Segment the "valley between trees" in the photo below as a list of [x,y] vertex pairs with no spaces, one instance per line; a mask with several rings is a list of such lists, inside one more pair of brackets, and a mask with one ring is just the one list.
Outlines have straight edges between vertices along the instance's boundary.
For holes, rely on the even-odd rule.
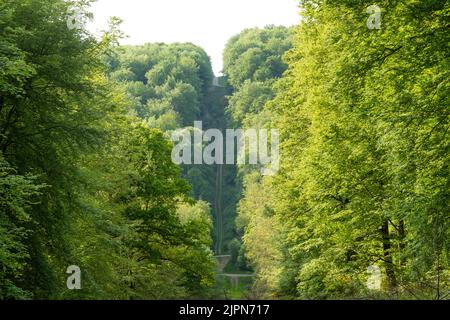
[[[36,0],[0,1],[0,299],[393,299],[450,299],[449,102],[449,1],[392,1],[383,3],[383,28],[373,31],[366,26],[368,1],[300,1],[302,18],[299,25],[291,28],[272,26],[244,30],[229,40],[225,49],[223,76],[215,79],[207,52],[192,43],[152,43],[139,46],[121,46],[120,18],[112,18],[101,39],[95,37],[84,28],[67,28],[67,11],[75,4],[89,17],[89,1]],[[194,121],[202,121],[204,129],[278,129],[281,135],[281,168],[275,176],[262,176],[260,165],[176,165],[172,160],[172,132],[181,129],[195,133]],[[82,290],[67,290],[67,267],[75,265],[82,270]],[[380,270],[380,288],[369,288],[367,284],[372,269]]]

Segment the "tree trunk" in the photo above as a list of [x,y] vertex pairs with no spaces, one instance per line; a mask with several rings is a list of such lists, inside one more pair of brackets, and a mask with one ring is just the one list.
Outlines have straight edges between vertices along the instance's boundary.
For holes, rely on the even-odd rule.
[[389,290],[394,291],[397,285],[396,275],[395,274],[392,256],[391,253],[391,242],[389,230],[389,223],[387,219],[383,224],[382,231],[383,246],[383,250],[385,265],[386,275],[388,280],[388,284]]
[[405,257],[404,259],[406,245],[405,241],[406,237],[406,233],[404,220],[402,219],[401,218],[399,225],[399,229],[400,247],[400,265],[403,267],[406,261]]

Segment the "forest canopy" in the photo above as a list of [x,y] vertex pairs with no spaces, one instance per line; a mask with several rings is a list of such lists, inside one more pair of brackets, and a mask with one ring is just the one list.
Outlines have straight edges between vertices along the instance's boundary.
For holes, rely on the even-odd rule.
[[[68,14],[76,8],[83,23],[93,17],[89,12],[92,1],[34,0],[0,0],[0,300],[41,299],[105,299],[109,300],[220,299],[449,299],[450,281],[450,146],[449,131],[450,63],[449,2],[440,0],[382,1],[375,12],[369,1],[301,0],[298,26],[286,27],[269,25],[263,28],[248,28],[230,38],[223,52],[223,75],[215,75],[207,51],[192,43],[122,45],[121,19],[111,17],[108,29],[96,37],[83,25],[69,25]],[[274,176],[262,176],[260,165],[178,165],[171,160],[174,144],[169,137],[176,130],[195,131],[194,121],[202,121],[204,129],[274,129],[280,133],[281,168]],[[82,269],[82,288],[69,291],[67,270],[71,265]],[[377,25],[367,23],[374,11],[382,20]]]
[[[449,37],[448,26],[449,10],[448,1],[397,1],[385,3],[382,11],[383,25],[379,30],[366,27],[368,1],[302,1],[302,22],[294,31],[293,48],[283,57],[289,68],[274,86],[276,97],[263,106],[271,125],[282,132],[282,168],[275,178],[245,177],[245,195],[239,206],[239,218],[244,224],[244,242],[250,260],[258,273],[257,283],[267,297],[285,296],[306,299],[357,298],[399,298],[440,299],[448,297],[450,220],[449,209]],[[232,113],[242,117],[238,102],[252,95],[257,85],[240,86],[235,81],[238,91],[231,101]],[[382,270],[382,290],[371,290],[367,287],[368,271],[375,268]],[[230,77],[259,80],[257,76],[249,77],[243,67],[238,77],[230,69]],[[271,195],[258,200],[257,191]],[[254,116],[254,111],[245,115],[244,120]],[[265,253],[261,251],[260,242],[265,242]]]
[[[202,296],[214,283],[214,265],[209,234],[212,227],[208,204],[190,199],[188,183],[180,177],[180,168],[171,162],[172,143],[159,130],[150,128],[140,116],[152,113],[144,108],[148,103],[155,110],[158,104],[172,103],[185,112],[199,109],[197,93],[205,89],[202,77],[209,81],[211,73],[207,58],[190,45],[181,45],[165,53],[173,58],[177,52],[181,61],[148,55],[157,60],[142,61],[159,69],[167,69],[167,78],[162,83],[158,72],[139,74],[140,68],[130,63],[127,70],[110,76],[107,61],[114,61],[118,38],[117,20],[113,20],[109,31],[97,40],[84,29],[68,29],[67,14],[70,3],[58,0],[41,1],[25,0],[0,2],[0,151],[0,202],[1,210],[0,299],[163,299]],[[136,101],[127,95],[119,79],[151,81],[147,100]],[[66,287],[66,267],[77,264],[83,271],[83,291],[69,291]],[[202,57],[204,64],[198,69],[193,60]],[[156,53],[163,46],[155,46]]]

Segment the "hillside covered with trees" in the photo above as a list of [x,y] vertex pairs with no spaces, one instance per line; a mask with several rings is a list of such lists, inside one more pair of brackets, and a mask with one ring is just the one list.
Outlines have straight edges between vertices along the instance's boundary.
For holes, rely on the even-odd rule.
[[[130,65],[128,74],[109,74],[109,62],[114,60],[119,33],[115,19],[101,40],[93,39],[86,30],[67,29],[66,14],[69,4],[59,0],[41,1],[1,2],[0,30],[1,64],[0,89],[0,146],[1,152],[0,215],[0,298],[69,299],[160,299],[200,297],[214,284],[214,264],[212,256],[210,232],[212,227],[209,204],[190,198],[190,185],[180,177],[180,168],[171,162],[172,144],[161,131],[148,126],[146,116],[160,107],[162,113],[171,88],[171,103],[180,103],[179,107],[189,107],[188,113],[199,108],[198,96],[204,88],[200,77],[211,78],[209,65],[205,57],[205,70],[192,72],[193,60],[186,59],[179,67],[188,80],[184,85],[169,87],[166,94],[156,87],[146,93],[153,109],[145,109],[147,100],[130,97],[117,79],[139,80],[145,77],[138,65]],[[66,267],[77,264],[83,270],[83,290],[69,291],[66,286]],[[155,71],[146,77],[162,85],[158,78],[159,72]],[[168,68],[164,61],[156,56],[157,68]],[[169,114],[164,121],[168,127],[174,120]],[[135,91],[146,89],[133,82]],[[184,52],[181,46],[172,50]]]
[[[0,1],[0,299],[108,299],[112,300],[205,299],[450,299],[450,137],[450,97],[449,1],[382,1],[382,28],[367,27],[369,1],[301,0],[299,25],[292,27],[271,26],[243,30],[229,40],[223,53],[224,70],[220,80],[214,75],[208,53],[192,43],[150,43],[137,46],[121,46],[120,18],[111,18],[109,29],[97,38],[84,27],[68,28],[67,13],[75,4],[88,20],[90,1],[36,0]],[[274,129],[280,132],[281,168],[275,175],[262,175],[261,165],[201,164],[175,164],[172,159],[174,145],[172,134],[179,130],[195,133],[194,121],[202,121],[204,129]],[[82,289],[68,290],[66,268],[76,265],[82,270]],[[368,287],[371,270],[379,270],[380,288]],[[241,285],[227,283],[243,274]],[[223,270],[219,270],[220,258],[227,257]]]
[[[263,123],[281,130],[282,168],[276,176],[263,178],[255,172],[245,177],[245,195],[239,205],[239,220],[245,229],[244,242],[248,256],[258,275],[256,285],[266,297],[293,297],[303,299],[376,298],[391,299],[404,298],[435,299],[448,298],[450,276],[449,269],[450,209],[449,196],[449,35],[448,29],[449,7],[448,1],[392,1],[384,3],[382,30],[371,30],[366,26],[368,1],[301,1],[303,21],[293,34],[293,48],[283,57],[289,68],[272,87],[276,96],[261,109],[257,107],[263,97],[271,97],[271,91],[257,82],[265,72],[246,73],[250,63],[243,58],[244,66],[232,66],[229,72],[231,81],[239,90],[231,100],[231,112],[239,117],[244,114],[244,123]],[[382,290],[370,290],[366,287],[369,266],[376,266],[382,270]],[[245,101],[251,112],[243,112],[239,101]],[[246,86],[239,87],[238,79],[246,79]],[[268,58],[261,66],[271,65],[273,61]]]

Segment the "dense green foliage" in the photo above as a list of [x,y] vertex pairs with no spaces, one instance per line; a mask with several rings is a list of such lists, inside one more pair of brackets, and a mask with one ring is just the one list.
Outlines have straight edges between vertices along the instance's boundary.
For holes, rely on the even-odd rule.
[[[249,29],[234,37],[229,41],[224,53],[225,65],[224,71],[233,89],[233,93],[229,98],[227,113],[232,124],[236,127],[258,129],[271,127],[271,117],[265,105],[275,97],[275,91],[273,87],[276,80],[281,77],[287,66],[283,61],[282,57],[292,46],[292,30],[284,27],[269,26],[263,29]],[[236,263],[241,270],[249,269],[248,263],[257,272],[258,278],[250,295],[256,298],[264,297],[270,282],[274,282],[277,264],[272,263],[280,253],[271,245],[277,243],[279,239],[271,233],[273,222],[269,217],[272,210],[269,204],[271,197],[269,189],[261,185],[262,177],[260,171],[253,166],[241,166],[238,173],[239,183],[239,194],[245,194],[238,207],[239,214],[236,224],[238,230],[237,247],[238,255]]]
[[[292,28],[271,26],[246,30],[230,39],[224,51],[224,76],[215,87],[210,59],[203,49],[188,43],[119,46],[121,19],[111,18],[109,30],[97,39],[84,28],[69,28],[67,22],[74,5],[88,20],[90,0],[71,1],[57,0],[0,0],[0,299],[177,299],[229,297],[306,299],[381,298],[447,299],[450,287],[449,102],[450,91],[449,2],[440,0],[419,1],[409,0],[380,1],[382,29],[367,28],[369,1],[302,0],[300,25]],[[203,130],[236,128],[279,129],[281,140],[281,169],[273,176],[263,176],[259,166],[215,165],[177,165],[172,162],[171,132],[178,129],[193,131],[194,121],[203,121]],[[73,264],[82,270],[82,290],[68,290],[66,269]],[[380,267],[382,284],[380,289],[367,288],[368,270]],[[222,273],[243,273],[250,276],[235,286]],[[213,255],[229,255],[230,261],[219,273]]]
[[239,88],[247,81],[255,82],[268,80],[281,77],[286,68],[286,66],[280,57],[291,47],[291,42],[288,36],[289,30],[284,27],[269,26],[263,29],[248,29],[236,36],[230,39],[224,53],[224,71],[227,76],[229,83],[235,88]]
[[[0,167],[0,241],[0,298],[71,298],[112,299],[177,298],[203,296],[214,281],[210,234],[211,226],[208,205],[188,199],[189,185],[180,178],[180,170],[171,160],[172,145],[159,129],[151,129],[131,113],[138,102],[128,98],[121,86],[108,77],[105,61],[110,61],[117,38],[117,19],[112,20],[111,30],[98,41],[83,29],[70,29],[67,25],[69,3],[59,0],[41,1],[0,1]],[[181,108],[185,105],[199,109],[193,87],[202,89],[202,84],[195,78],[187,85],[158,83],[157,74],[149,73],[149,79],[174,91],[173,102]],[[66,287],[66,267],[77,264],[82,270],[82,291],[69,291]],[[185,57],[173,74],[183,77],[192,66],[192,61]],[[155,84],[153,100],[149,104],[154,110],[158,104],[164,107],[165,98]],[[170,68],[169,64],[160,63],[157,68]],[[77,6],[84,8],[88,3],[78,1]],[[202,71],[208,77],[207,64]]]
[[213,75],[209,58],[203,50],[191,44],[176,44],[172,45],[158,44],[148,44],[143,46],[133,47],[121,47],[118,57],[110,61],[112,79],[124,83],[128,92],[134,99],[134,108],[138,116],[146,120],[150,126],[160,128],[164,130],[173,130],[185,126],[192,126],[195,121],[200,119],[201,112],[204,108],[204,98],[212,82]]
[[[264,108],[272,120],[271,125],[279,129],[282,136],[282,169],[276,177],[260,179],[249,176],[246,183],[246,194],[240,205],[240,217],[247,227],[244,239],[249,257],[257,271],[260,285],[266,288],[265,294],[309,299],[371,297],[444,298],[450,285],[449,242],[450,237],[449,204],[449,64],[448,1],[393,1],[381,3],[383,26],[381,30],[371,30],[365,25],[368,17],[365,10],[371,3],[364,1],[302,1],[303,19],[294,36],[294,48],[285,56],[290,68],[276,85],[277,97]],[[377,265],[383,270],[382,291],[369,291],[366,286],[368,266]],[[263,189],[267,196],[258,199],[256,193]],[[265,243],[266,254],[262,254],[261,242]]]
[[[213,87],[213,74],[209,57],[202,49],[191,44],[147,44],[142,46],[134,46],[120,47],[116,56],[109,61],[111,79],[121,84],[134,102],[132,107],[136,115],[142,119],[151,127],[161,129],[170,137],[172,131],[184,128],[193,133],[194,121],[202,121],[203,131],[213,128],[224,130],[228,127],[224,112],[226,102],[224,97],[227,92],[225,88]],[[192,186],[191,196],[197,199],[204,200],[211,204],[214,223],[213,241],[215,253],[220,254],[228,250],[228,244],[236,235],[234,223],[238,195],[236,191],[235,170],[233,166],[224,167],[205,165],[182,165],[183,177],[187,179]]]

